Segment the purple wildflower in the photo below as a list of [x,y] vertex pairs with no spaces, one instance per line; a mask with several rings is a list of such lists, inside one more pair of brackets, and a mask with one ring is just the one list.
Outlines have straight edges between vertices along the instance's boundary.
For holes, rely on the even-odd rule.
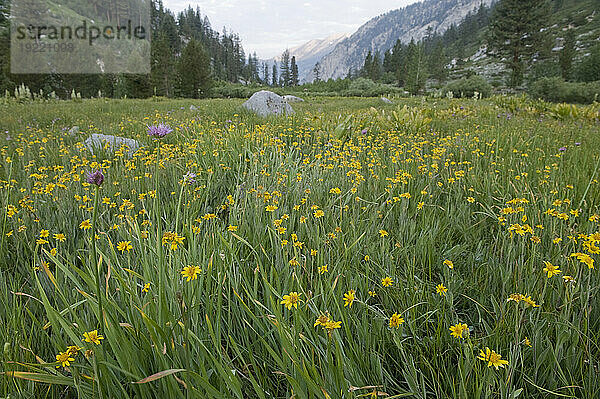
[[560,152],[564,152],[568,149],[566,147],[562,147],[560,148],[559,149]]
[[161,138],[165,136],[173,131],[170,127],[162,123],[158,125],[148,126],[148,127],[147,131],[149,136],[155,137],[157,138]]
[[366,128],[362,130],[361,133],[361,134],[366,135],[368,132],[368,128],[367,130]]
[[192,184],[196,182],[196,177],[198,176],[194,173],[192,172],[188,172],[184,175],[183,180],[184,178],[184,183],[188,184]]
[[87,175],[86,180],[89,184],[93,184],[97,186],[103,185],[102,184],[104,180],[104,176],[101,170],[99,168],[98,170],[91,172],[90,171]]
[[580,142],[576,142],[575,145],[575,146],[579,146],[582,144]]

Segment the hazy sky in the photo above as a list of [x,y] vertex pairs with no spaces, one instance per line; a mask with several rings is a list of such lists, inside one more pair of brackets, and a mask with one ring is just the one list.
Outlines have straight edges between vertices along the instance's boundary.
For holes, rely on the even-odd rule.
[[194,8],[199,7],[203,15],[208,15],[213,28],[221,33],[223,26],[238,33],[247,53],[256,52],[260,58],[266,59],[278,55],[287,47],[293,47],[313,39],[324,38],[332,34],[343,33],[353,33],[357,28],[370,19],[383,13],[415,2],[418,0],[163,0],[166,7],[175,12],[180,11],[190,5]]

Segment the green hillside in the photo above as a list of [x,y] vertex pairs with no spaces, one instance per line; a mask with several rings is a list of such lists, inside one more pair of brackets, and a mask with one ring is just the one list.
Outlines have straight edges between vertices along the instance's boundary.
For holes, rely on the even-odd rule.
[[[359,76],[378,82],[399,85],[413,94],[441,91],[442,95],[449,90],[445,89],[447,83],[479,75],[499,92],[509,91],[510,70],[501,56],[494,56],[490,43],[491,24],[496,16],[498,7],[506,7],[508,0],[502,0],[489,7],[483,6],[469,15],[458,25],[452,26],[442,34],[432,32],[419,42],[406,44],[399,42],[381,57],[369,54]],[[546,2],[545,14],[543,22],[535,21],[540,33],[540,39],[523,50],[528,56],[523,58],[525,80],[515,88],[519,91],[526,90],[537,81],[546,78],[561,78],[573,82],[588,82],[600,80],[600,0],[552,0]],[[466,92],[491,92],[491,88],[479,87],[469,87],[470,83],[462,82]],[[413,76],[420,77],[414,82]]]
[[[557,0],[552,2],[551,7],[550,18],[546,26],[549,32],[548,42],[539,51],[549,57],[543,61],[536,59],[530,65],[530,80],[546,76],[560,76],[560,68],[558,64],[559,54],[564,44],[565,38],[570,30],[576,38],[576,51],[574,59],[576,64],[589,56],[594,46],[598,45],[600,36],[600,2],[595,0],[580,1],[576,0]],[[464,53],[469,55],[464,66],[456,71],[456,75],[460,76],[470,70],[480,73],[495,83],[505,81],[506,71],[500,66],[498,61],[485,56],[478,56],[477,52],[486,46],[489,26],[485,26],[477,32],[475,41],[463,49]]]

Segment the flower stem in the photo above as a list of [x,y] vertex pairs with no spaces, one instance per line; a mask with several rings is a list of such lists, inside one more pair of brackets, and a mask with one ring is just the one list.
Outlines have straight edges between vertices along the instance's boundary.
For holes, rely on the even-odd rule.
[[8,215],[8,208],[10,197],[10,192],[11,192],[10,188],[12,177],[12,163],[10,163],[10,166],[7,180],[6,195],[3,220],[1,236],[0,243],[0,256],[3,256],[4,244],[5,240],[7,215]]
[[98,303],[99,321],[102,327],[103,314],[102,295],[100,277],[100,266],[97,257],[96,241],[97,221],[98,208],[99,196],[99,186],[96,186],[95,192],[94,205],[92,220],[91,247],[91,263],[95,273],[96,287]]
[[598,159],[596,164],[595,169],[586,189],[578,205],[577,209],[581,209],[581,207],[588,193],[597,173],[600,165],[600,156],[598,156]]
[[174,233],[178,233],[179,220],[180,216],[181,207],[182,203],[182,199],[185,185],[185,180],[183,180],[181,185],[178,202],[176,213],[176,221]]
[[[98,303],[98,316],[101,328],[104,324],[101,283],[100,276],[100,265],[97,258],[96,239],[99,193],[99,186],[96,185],[92,220],[91,249],[92,252],[91,257],[91,264],[94,270],[95,274],[96,291]],[[100,382],[101,380],[96,357],[94,357],[94,368],[96,373],[98,386],[98,393],[100,398],[103,398],[103,394]]]

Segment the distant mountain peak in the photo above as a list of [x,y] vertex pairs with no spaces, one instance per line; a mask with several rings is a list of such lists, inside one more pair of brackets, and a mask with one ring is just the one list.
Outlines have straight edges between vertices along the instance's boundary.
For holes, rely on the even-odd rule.
[[[312,72],[315,65],[321,59],[328,54],[342,41],[351,36],[347,33],[336,33],[322,39],[313,39],[301,45],[288,49],[290,56],[295,56],[299,71],[299,75],[301,83],[304,83],[312,80]],[[279,62],[281,57],[276,57],[273,59],[267,60],[267,63]]]
[[[409,42],[413,39],[417,41],[425,37],[429,28],[440,34],[444,33],[452,24],[458,25],[466,16],[470,12],[476,11],[482,5],[489,6],[497,0],[425,0],[399,9],[390,11],[372,19],[363,25],[353,34],[343,39],[329,52],[313,63],[319,62],[321,67],[321,79],[326,80],[331,78],[335,79],[346,76],[350,70],[356,71],[362,67],[365,57],[369,51],[383,53],[393,47],[398,39],[405,43]],[[305,81],[311,81],[314,77],[308,76]]]
[[311,57],[318,53],[321,53],[330,49],[332,50],[339,42],[351,36],[347,33],[337,33],[329,36],[323,39],[314,39],[307,42],[299,46],[289,49],[291,56],[296,56],[296,59],[303,59]]

